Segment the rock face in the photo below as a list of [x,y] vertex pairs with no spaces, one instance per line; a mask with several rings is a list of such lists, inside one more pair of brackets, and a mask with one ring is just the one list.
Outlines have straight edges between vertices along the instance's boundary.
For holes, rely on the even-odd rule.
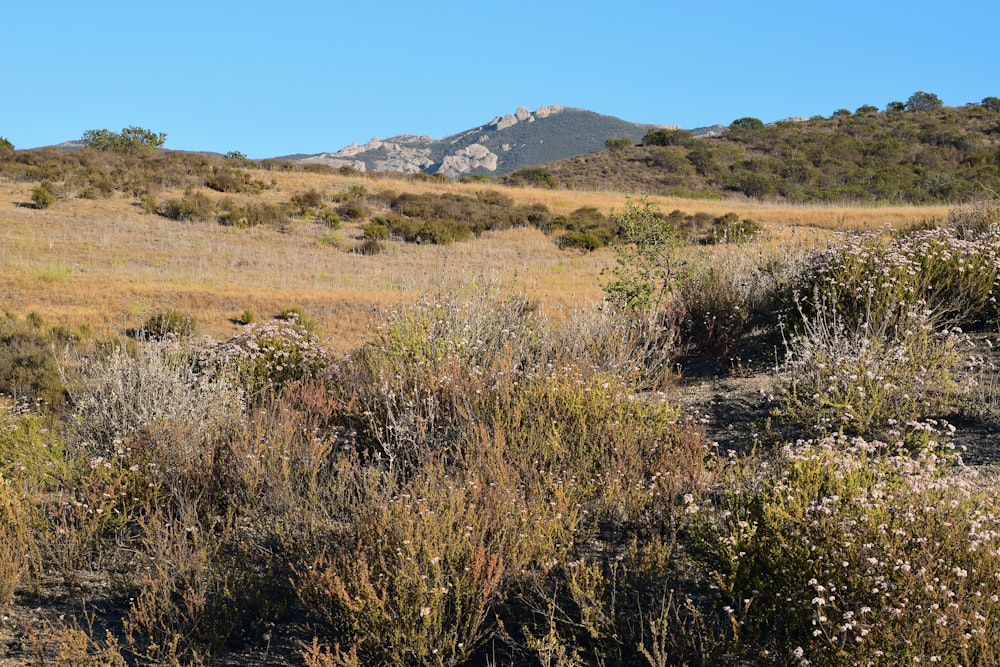
[[362,171],[391,171],[405,173],[439,173],[455,178],[471,174],[500,174],[558,159],[603,150],[607,139],[628,136],[637,144],[652,126],[633,123],[583,110],[554,105],[540,107],[533,112],[524,107],[517,108],[513,113],[497,116],[485,124],[436,141],[425,135],[400,135],[384,139],[373,138],[366,144],[353,143],[336,152],[294,158],[301,162],[324,164],[336,167],[349,167]]

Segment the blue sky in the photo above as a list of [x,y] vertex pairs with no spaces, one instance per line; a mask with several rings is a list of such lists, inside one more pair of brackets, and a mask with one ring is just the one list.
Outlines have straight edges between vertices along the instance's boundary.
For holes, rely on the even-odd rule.
[[560,103],[638,122],[698,127],[752,115],[767,122],[791,116],[829,115],[837,109],[872,104],[882,108],[919,90],[935,93],[949,106],[1000,95],[1000,53],[996,48],[1000,6],[996,0],[908,1],[887,0],[704,1],[524,2],[380,1],[328,2],[286,1],[52,2],[8,2],[2,16],[0,134],[22,149],[79,138],[85,130],[136,125],[167,134],[167,149],[241,151],[254,158],[338,150],[351,142],[403,133],[426,134],[438,138],[473,127],[514,109]]

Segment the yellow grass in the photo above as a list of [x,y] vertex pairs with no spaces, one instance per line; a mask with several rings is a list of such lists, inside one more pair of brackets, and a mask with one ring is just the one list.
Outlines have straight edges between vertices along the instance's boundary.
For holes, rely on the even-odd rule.
[[[614,261],[608,249],[589,254],[558,249],[552,240],[534,228],[488,233],[481,239],[444,247],[390,243],[383,254],[367,257],[348,251],[361,235],[357,226],[341,229],[346,247],[335,248],[318,243],[325,230],[319,223],[299,222],[285,232],[264,228],[237,230],[210,223],[181,223],[144,213],[128,198],[117,196],[103,200],[61,199],[45,211],[16,205],[30,200],[32,184],[0,181],[0,291],[3,308],[23,315],[35,311],[52,324],[89,325],[100,335],[115,335],[168,307],[192,313],[202,333],[223,338],[239,329],[232,320],[249,308],[262,320],[289,306],[302,306],[318,320],[333,349],[345,351],[362,341],[379,307],[485,281],[530,295],[548,312],[601,301],[601,272]],[[653,198],[663,211],[705,212],[716,215],[731,211],[763,223],[773,239],[814,239],[832,229],[901,225],[946,214],[945,207],[894,207],[890,208],[778,206],[744,201],[712,201]],[[497,185],[404,179],[377,175],[352,176],[260,171],[254,177],[277,184],[260,196],[269,202],[287,201],[293,194],[314,188],[331,195],[357,183],[371,191],[471,193]],[[501,188],[518,203],[541,203],[555,213],[567,213],[585,205],[607,212],[623,208],[624,193]],[[160,199],[182,194],[161,192]]]

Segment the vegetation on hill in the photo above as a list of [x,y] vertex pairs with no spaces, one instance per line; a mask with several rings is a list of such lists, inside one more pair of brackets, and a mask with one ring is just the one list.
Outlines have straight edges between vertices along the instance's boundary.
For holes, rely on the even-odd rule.
[[[960,108],[944,108],[933,94],[920,92],[904,102],[892,103],[884,112],[868,104],[853,112],[842,108],[828,118],[781,121],[767,125],[754,118],[737,119],[723,136],[698,139],[683,131],[651,130],[640,146],[632,148],[616,145],[615,149],[541,165],[550,181],[568,189],[613,188],[625,191],[700,197],[741,196],[797,202],[957,202],[1000,190],[1000,107],[992,96]],[[501,178],[502,182],[514,182],[514,174]]]

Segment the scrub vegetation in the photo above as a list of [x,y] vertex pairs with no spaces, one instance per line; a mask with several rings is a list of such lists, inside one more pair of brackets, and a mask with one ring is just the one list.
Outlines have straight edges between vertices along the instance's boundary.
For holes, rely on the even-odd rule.
[[[994,664],[1000,661],[1000,496],[996,474],[998,293],[1000,289],[1000,205],[990,196],[943,208],[810,208],[683,200],[342,173],[208,156],[85,150],[74,153],[42,151],[3,157],[0,219],[10,240],[0,262],[8,303],[0,324],[0,632],[11,665],[799,665]],[[97,285],[116,286],[132,308],[111,299],[74,312],[65,305]],[[17,206],[44,177],[57,197],[49,208]],[[410,282],[385,280],[389,265]],[[39,246],[17,230],[34,227]],[[434,288],[448,271],[461,277]]]

